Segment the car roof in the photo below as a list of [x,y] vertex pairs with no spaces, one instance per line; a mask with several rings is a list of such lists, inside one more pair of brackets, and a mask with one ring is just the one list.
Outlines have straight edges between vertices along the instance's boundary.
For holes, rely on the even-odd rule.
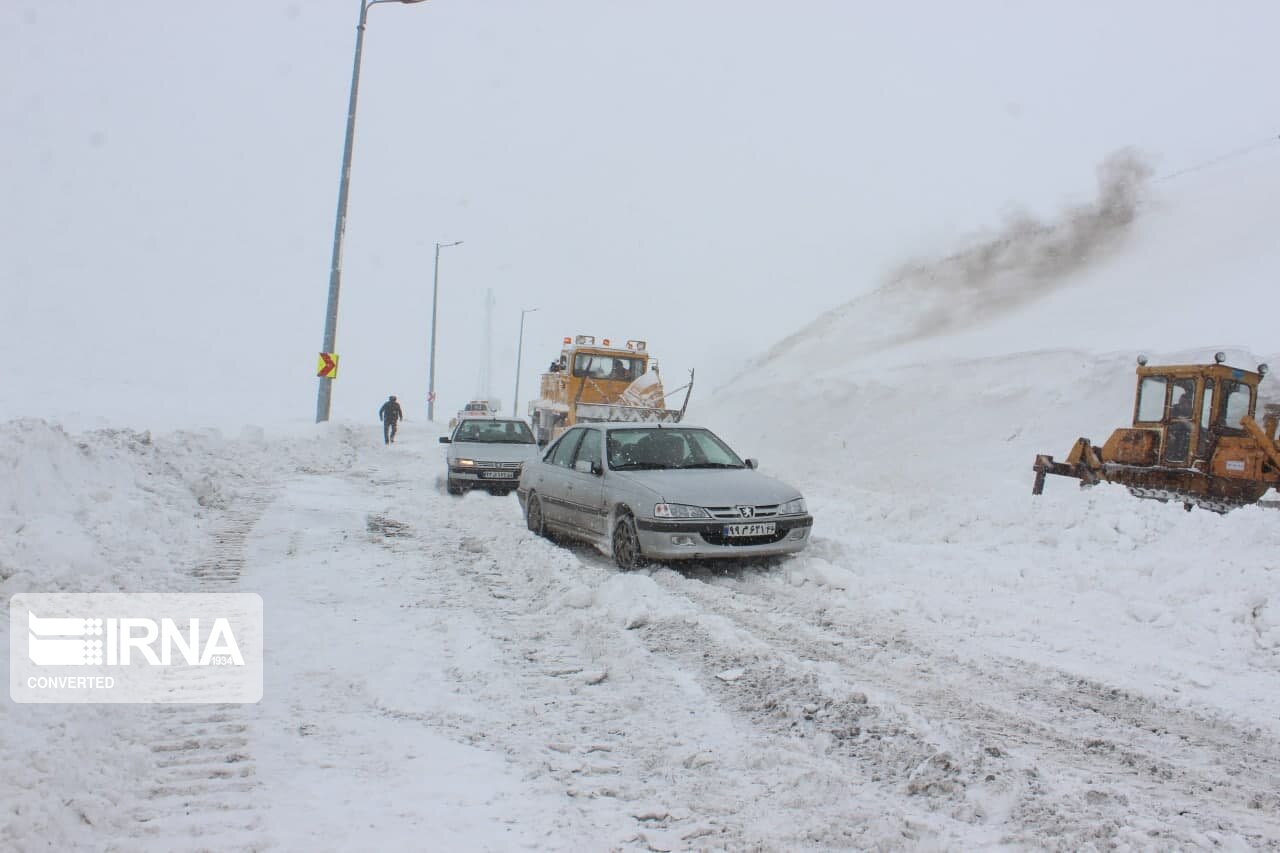
[[519,418],[508,418],[493,416],[490,417],[468,419],[459,422],[458,427],[460,427],[464,424],[487,423],[519,423],[528,425],[526,420]]
[[672,424],[644,422],[631,423],[627,422],[599,422],[590,424],[583,424],[611,430],[656,430],[689,429],[706,430],[707,428],[700,425],[684,423]]

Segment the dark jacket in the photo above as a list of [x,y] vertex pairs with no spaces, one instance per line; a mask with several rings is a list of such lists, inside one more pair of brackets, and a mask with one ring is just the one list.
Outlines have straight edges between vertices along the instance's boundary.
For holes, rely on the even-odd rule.
[[403,412],[398,401],[392,401],[388,400],[379,410],[378,414],[381,421],[388,422],[396,422],[404,418]]

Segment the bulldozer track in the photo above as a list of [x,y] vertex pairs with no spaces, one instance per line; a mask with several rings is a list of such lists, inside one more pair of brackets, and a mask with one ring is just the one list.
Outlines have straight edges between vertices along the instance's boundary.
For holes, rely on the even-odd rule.
[[[261,850],[271,846],[263,840],[264,816],[258,812],[258,773],[252,755],[253,706],[223,704],[215,705],[156,705],[154,733],[150,740],[153,767],[140,794],[142,802],[133,811],[136,836],[166,850]],[[272,498],[265,493],[253,493],[228,510],[212,536],[212,548],[188,570],[195,592],[237,592],[246,563],[247,540]]]
[[[1137,487],[1131,487],[1127,490],[1134,497],[1162,502],[1178,502],[1189,508],[1193,506],[1220,514],[1225,514],[1234,509],[1250,505],[1250,502],[1209,498],[1205,496],[1183,491]],[[1280,507],[1280,503],[1260,501],[1256,504],[1274,508]]]

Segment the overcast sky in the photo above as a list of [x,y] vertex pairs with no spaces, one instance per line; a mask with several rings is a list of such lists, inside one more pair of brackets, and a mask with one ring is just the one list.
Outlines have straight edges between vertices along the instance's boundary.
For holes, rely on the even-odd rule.
[[[827,309],[877,285],[885,272],[906,260],[950,251],[1018,206],[1039,212],[1094,195],[1094,166],[1111,151],[1130,144],[1147,151],[1164,174],[1276,134],[1280,120],[1280,7],[1272,2],[923,3],[723,0],[433,0],[373,7],[365,44],[337,347],[344,363],[334,394],[334,417],[370,419],[388,392],[401,396],[411,419],[425,417],[433,243],[465,240],[442,253],[437,382],[442,417],[482,389],[485,292],[495,294],[492,391],[510,407],[520,309],[538,307],[526,323],[523,402],[566,334],[646,338],[672,379],[697,366],[704,392],[735,374],[743,361]],[[222,0],[216,3],[9,0],[0,7],[0,192],[0,416],[100,413],[125,423],[226,423],[312,417],[358,0]]]

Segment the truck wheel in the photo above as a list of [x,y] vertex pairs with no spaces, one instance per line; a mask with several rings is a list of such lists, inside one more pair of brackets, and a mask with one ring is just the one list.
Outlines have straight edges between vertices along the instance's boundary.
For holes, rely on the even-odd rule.
[[458,496],[462,495],[464,492],[464,487],[458,484],[453,479],[447,479],[447,490],[448,494]]
[[624,513],[620,517],[614,529],[612,540],[612,548],[614,561],[619,568],[625,571],[629,571],[640,568],[646,564],[641,548],[633,517],[628,513]]

